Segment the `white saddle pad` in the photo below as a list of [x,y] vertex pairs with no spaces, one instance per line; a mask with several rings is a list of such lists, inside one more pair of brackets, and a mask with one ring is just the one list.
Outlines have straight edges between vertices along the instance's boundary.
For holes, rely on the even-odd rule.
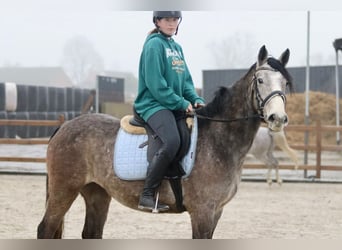
[[[128,133],[121,128],[120,129],[117,136],[114,151],[114,157],[113,166],[115,174],[121,179],[126,180],[142,180],[146,178],[146,174],[148,165],[147,156],[147,146],[140,148],[138,146],[147,141],[147,135],[140,135],[132,134]],[[191,140],[188,152],[184,157],[181,162],[181,164],[186,174],[182,177],[185,178],[189,176],[194,165],[197,141],[198,130],[197,125],[197,119],[198,118],[194,117],[193,125],[191,135]]]

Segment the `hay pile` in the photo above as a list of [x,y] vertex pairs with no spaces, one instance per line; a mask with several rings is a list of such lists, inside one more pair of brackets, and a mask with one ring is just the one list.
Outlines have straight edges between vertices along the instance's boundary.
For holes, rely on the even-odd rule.
[[[316,121],[319,120],[321,121],[321,125],[336,125],[336,99],[334,94],[328,94],[328,93],[309,91],[309,125],[316,125]],[[286,110],[288,114],[289,118],[289,125],[305,125],[305,93],[295,93],[287,96],[287,105]],[[300,144],[304,143],[304,132],[297,132],[287,131],[287,138],[289,143]],[[322,135],[323,143],[332,144],[336,144],[336,132],[326,132]],[[315,143],[316,138],[313,132],[309,136],[309,143]],[[342,103],[340,99],[340,108]]]

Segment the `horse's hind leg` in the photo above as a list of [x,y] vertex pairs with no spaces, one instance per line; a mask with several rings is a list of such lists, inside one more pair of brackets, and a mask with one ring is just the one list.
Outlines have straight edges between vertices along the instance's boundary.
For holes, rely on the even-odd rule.
[[43,219],[40,223],[37,230],[37,239],[60,239],[62,238],[63,230],[63,225],[64,217],[58,218],[58,220],[59,222],[54,221],[53,222],[51,218],[49,221],[45,218],[49,217],[48,214],[46,214]]
[[48,239],[55,238],[61,238],[62,235],[64,216],[71,206],[74,201],[78,195],[78,190],[71,189],[67,190],[59,190],[55,192],[50,192],[47,202],[46,210],[43,218],[38,227],[37,234],[37,238],[50,238]]
[[111,197],[103,188],[98,185],[94,183],[87,184],[81,191],[81,194],[84,198],[86,206],[86,215],[85,222],[82,234],[82,238],[95,238],[99,239],[102,238],[104,225],[106,221],[110,203],[111,201]]

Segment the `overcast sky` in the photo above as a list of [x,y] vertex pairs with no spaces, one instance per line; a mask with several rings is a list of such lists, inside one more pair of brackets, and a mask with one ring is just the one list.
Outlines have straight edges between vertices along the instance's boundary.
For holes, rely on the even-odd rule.
[[[104,0],[93,1],[87,0],[52,0],[48,1],[36,0],[21,1],[17,0],[0,0],[0,66],[18,64],[22,66],[60,66],[63,54],[63,49],[67,40],[77,35],[81,35],[87,37],[104,60],[106,70],[131,72],[137,76],[138,62],[142,46],[148,32],[153,28],[151,11],[143,11],[129,7],[113,8],[113,2]],[[254,63],[260,47],[265,44],[271,54],[278,57],[287,47],[291,52],[289,66],[305,66],[306,60],[307,30],[307,11],[310,10],[310,52],[312,64],[325,64],[334,65],[336,58],[332,43],[337,38],[342,38],[342,14],[341,1],[333,0],[327,0],[323,8],[316,6],[306,9],[305,6],[282,8],[275,7],[270,9],[266,5],[248,8],[241,7],[241,0],[237,7],[209,10],[183,11],[183,20],[180,26],[179,33],[175,38],[182,46],[196,86],[202,87],[202,70],[218,68],[213,53],[213,44],[218,41],[233,39],[237,36],[250,38],[256,51],[251,54],[248,67]],[[333,8],[333,3],[337,3],[337,8]]]

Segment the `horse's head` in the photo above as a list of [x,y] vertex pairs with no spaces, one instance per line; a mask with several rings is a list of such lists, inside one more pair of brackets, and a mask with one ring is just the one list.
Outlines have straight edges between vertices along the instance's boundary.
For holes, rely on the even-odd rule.
[[253,83],[254,92],[256,96],[255,101],[261,116],[268,125],[269,129],[276,131],[281,131],[288,122],[288,117],[285,110],[286,99],[285,94],[286,87],[289,87],[292,91],[291,78],[285,67],[289,59],[289,49],[286,49],[278,59],[272,57],[268,57],[268,53],[264,45],[259,51],[258,60],[256,64]]

